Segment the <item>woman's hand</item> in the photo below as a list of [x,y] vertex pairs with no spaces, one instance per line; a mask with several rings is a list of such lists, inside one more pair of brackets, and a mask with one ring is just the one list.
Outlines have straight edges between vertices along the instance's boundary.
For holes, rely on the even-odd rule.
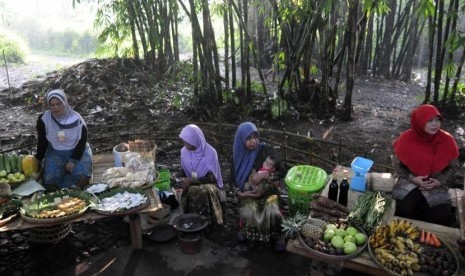
[[417,176],[412,179],[412,182],[418,186],[419,188],[419,190],[430,190],[436,187],[442,186],[441,185],[441,184],[437,179],[431,178],[427,176]]
[[252,183],[257,184],[255,183],[260,183],[262,180],[270,178],[269,177],[270,173],[268,172],[261,172],[259,173],[255,173],[252,175],[251,176]]
[[179,177],[181,178],[176,178],[177,183],[179,183],[179,185],[180,185],[182,189],[186,189],[193,181],[193,179],[192,178],[184,177]]
[[257,198],[261,196],[262,195],[253,191],[238,191],[237,193],[238,197],[243,198],[249,198],[247,197],[253,198]]
[[75,165],[72,161],[68,161],[65,166],[65,168],[67,172],[72,173],[73,170]]
[[430,190],[434,188],[442,186],[441,185],[441,184],[438,180],[433,178],[430,178],[426,181],[425,181],[423,185],[420,189],[421,190]]

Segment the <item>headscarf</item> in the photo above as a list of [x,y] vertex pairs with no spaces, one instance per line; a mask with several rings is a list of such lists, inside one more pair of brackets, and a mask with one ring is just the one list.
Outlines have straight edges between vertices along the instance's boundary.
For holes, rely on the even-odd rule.
[[263,143],[260,143],[256,149],[250,150],[246,148],[246,143],[247,139],[251,134],[256,133],[258,134],[258,129],[253,123],[249,122],[245,122],[240,124],[235,134],[233,145],[233,160],[235,176],[236,185],[238,188],[242,188],[252,169],[256,158],[263,147]]
[[[42,117],[42,121],[44,122],[46,131],[46,138],[55,150],[67,150],[74,149],[81,138],[82,128],[86,124],[80,114],[73,110],[68,103],[66,94],[60,88],[49,92],[46,98],[47,102],[47,106],[49,106],[51,99],[55,98],[61,101],[65,107],[65,111],[63,115],[59,117],[55,117],[50,110],[45,111]],[[65,141],[58,141],[58,131],[64,131],[65,135]]]
[[183,141],[195,147],[195,151],[191,151],[183,147],[181,150],[181,165],[186,175],[190,176],[193,171],[197,172],[197,177],[204,177],[210,170],[214,175],[217,182],[217,186],[221,188],[223,187],[223,183],[221,171],[216,150],[211,145],[206,142],[203,132],[197,125],[189,124],[183,128],[179,136]]
[[453,160],[459,157],[458,147],[453,137],[447,132],[441,129],[434,135],[429,134],[424,131],[426,123],[436,116],[439,116],[442,122],[442,116],[436,107],[426,104],[420,106],[413,111],[411,115],[411,128],[400,135],[394,142],[394,152],[401,162],[413,173],[418,176],[427,176],[441,171]]

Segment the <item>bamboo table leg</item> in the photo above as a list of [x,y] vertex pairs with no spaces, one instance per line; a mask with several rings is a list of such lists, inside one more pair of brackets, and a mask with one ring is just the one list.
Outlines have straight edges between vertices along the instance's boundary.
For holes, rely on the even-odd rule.
[[133,250],[134,249],[141,249],[143,248],[142,237],[142,232],[141,228],[140,215],[138,214],[133,214],[129,215],[131,242]]

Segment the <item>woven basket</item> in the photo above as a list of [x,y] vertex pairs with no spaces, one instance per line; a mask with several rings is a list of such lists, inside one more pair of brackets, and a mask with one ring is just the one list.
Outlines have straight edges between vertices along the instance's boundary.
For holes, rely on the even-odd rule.
[[7,224],[11,222],[17,218],[19,217],[19,213],[18,213],[11,215],[8,217],[4,219],[0,220],[0,226],[6,225]]
[[54,218],[37,218],[31,217],[26,215],[22,209],[20,213],[20,214],[24,221],[31,223],[44,224],[51,224],[62,223],[70,221],[75,219],[83,215],[90,208],[87,206],[78,212],[60,217]]
[[129,151],[131,152],[135,152],[140,153],[141,157],[141,161],[151,161],[155,162],[156,158],[156,152],[157,146],[150,141],[148,140],[136,140],[134,141],[129,141]]
[[48,226],[44,226],[32,228],[28,230],[30,234],[28,238],[29,242],[34,243],[53,244],[57,243],[67,236],[70,232],[72,228],[71,223],[62,223],[64,224],[59,224]]
[[[380,267],[392,275],[397,276],[401,276],[401,274],[397,273],[394,271],[381,264],[376,256],[374,252],[374,250],[371,246],[371,244],[368,244],[368,248],[369,254],[373,261]],[[443,247],[447,249],[455,261],[456,269],[452,275],[453,276],[457,276],[459,272],[459,260],[457,254],[454,254],[454,252],[450,247],[450,246],[442,241],[441,242]],[[423,276],[432,275],[431,273],[427,272],[414,272],[414,275],[419,276]],[[430,246],[424,245],[420,245],[425,248]]]
[[[339,261],[346,260],[354,258],[358,256],[364,251],[367,246],[368,240],[361,246],[357,246],[357,250],[355,253],[347,255],[334,255],[323,253],[312,248],[308,246],[305,242],[303,238],[299,233],[298,235],[298,239],[301,246],[306,249],[306,250],[309,254],[319,258],[323,260],[325,260],[332,261],[330,260]],[[358,231],[364,233],[366,236],[365,232],[358,229]]]
[[150,205],[150,203],[147,199],[147,202],[135,207],[128,209],[123,209],[119,211],[115,211],[111,212],[98,209],[94,209],[95,212],[102,215],[109,216],[120,216],[132,214],[136,213],[144,209]]

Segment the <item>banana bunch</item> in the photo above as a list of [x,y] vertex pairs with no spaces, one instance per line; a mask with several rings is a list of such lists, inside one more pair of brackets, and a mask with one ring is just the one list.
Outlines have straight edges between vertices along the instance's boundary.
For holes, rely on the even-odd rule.
[[376,257],[381,264],[388,269],[398,274],[403,275],[413,275],[414,272],[418,272],[422,269],[419,263],[419,259],[416,253],[412,252],[405,253],[401,254],[394,254],[387,249],[377,248],[375,252]]
[[371,246],[374,250],[376,257],[381,264],[387,268],[401,275],[413,275],[413,272],[420,271],[421,267],[419,261],[419,255],[423,252],[423,248],[417,241],[421,232],[418,228],[412,225],[411,221],[394,219],[390,224],[377,227],[369,240]]
[[393,219],[389,225],[390,229],[390,237],[394,237],[401,236],[405,237],[411,240],[416,240],[420,237],[421,231],[416,227],[409,221],[404,219]]

